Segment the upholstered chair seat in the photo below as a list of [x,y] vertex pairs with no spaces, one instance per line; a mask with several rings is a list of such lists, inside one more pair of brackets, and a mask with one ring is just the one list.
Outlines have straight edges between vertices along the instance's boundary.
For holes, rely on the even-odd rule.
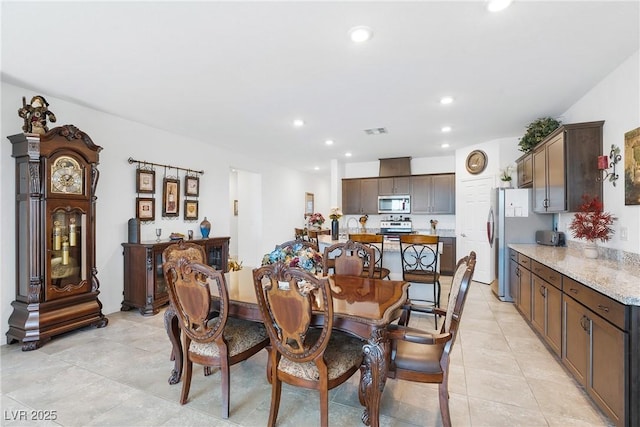
[[[227,343],[227,349],[229,353],[229,357],[233,357],[237,355],[245,352],[253,347],[258,345],[268,339],[268,336],[264,325],[256,322],[249,321],[228,317],[223,333],[224,338]],[[212,358],[216,358],[220,357],[219,347],[216,343],[191,341],[189,351],[194,354]],[[214,318],[208,322],[215,322],[219,318]]]

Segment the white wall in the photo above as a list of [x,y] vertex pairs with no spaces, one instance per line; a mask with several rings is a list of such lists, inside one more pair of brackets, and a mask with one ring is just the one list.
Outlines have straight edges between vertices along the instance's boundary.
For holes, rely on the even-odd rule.
[[[612,143],[621,148],[622,159],[624,159],[624,134],[640,126],[640,51],[638,51],[594,87],[581,99],[568,109],[561,117],[563,122],[570,123],[604,120],[602,153],[608,156]],[[614,225],[615,232],[610,241],[605,243],[598,242],[599,245],[635,253],[640,253],[640,205],[624,206],[624,161],[618,164],[617,171],[620,177],[615,187],[608,181],[603,182],[604,205],[606,210],[618,218]],[[573,214],[560,214],[559,219],[559,230],[567,232],[567,238],[573,239],[567,226],[573,218]],[[623,242],[620,238],[620,230],[623,226],[628,228],[628,240]]]
[[[205,215],[212,224],[211,236],[227,236],[231,234],[232,208],[230,194],[230,169],[242,164],[242,169],[260,175],[262,191],[251,202],[261,203],[258,231],[262,239],[253,237],[247,251],[253,259],[271,250],[275,244],[293,238],[293,227],[303,224],[304,192],[314,192],[317,211],[329,213],[329,174],[304,174],[251,157],[251,153],[239,153],[219,148],[207,141],[199,141],[119,118],[30,89],[17,87],[3,82],[1,112],[2,138],[21,132],[22,120],[16,115],[23,95],[28,99],[37,94],[46,98],[58,121],[50,126],[72,124],[88,134],[96,144],[103,147],[100,156],[100,178],[97,189],[97,269],[104,315],[120,310],[123,289],[123,260],[121,243],[127,241],[127,220],[135,215],[135,166],[126,161],[130,158],[206,171],[200,178],[199,221],[185,224],[182,218],[171,220],[161,218],[161,190],[156,192],[156,223],[142,226],[142,240],[153,240],[155,227],[161,227],[165,238],[173,231],[185,233],[191,227],[199,237],[199,222]],[[0,145],[0,257],[3,266],[0,270],[0,309],[3,341],[12,309],[10,304],[15,298],[15,197],[15,171],[14,160],[11,156],[11,144],[5,139]],[[156,169],[156,188],[159,189],[164,169]],[[245,266],[255,263],[255,259],[243,261]]]

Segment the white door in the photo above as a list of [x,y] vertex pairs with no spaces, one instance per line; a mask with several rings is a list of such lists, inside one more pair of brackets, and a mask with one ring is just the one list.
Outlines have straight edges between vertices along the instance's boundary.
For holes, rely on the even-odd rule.
[[476,252],[477,258],[473,281],[490,284],[495,277],[494,252],[490,246],[487,237],[487,222],[491,201],[491,192],[495,182],[493,177],[460,180],[459,195],[456,206],[459,235],[457,239],[457,254],[458,258],[469,254],[472,250]]

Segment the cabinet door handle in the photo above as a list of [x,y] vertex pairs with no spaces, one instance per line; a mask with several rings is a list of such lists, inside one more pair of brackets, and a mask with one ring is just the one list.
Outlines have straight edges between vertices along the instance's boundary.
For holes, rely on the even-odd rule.
[[546,288],[545,286],[541,286],[539,290],[540,293],[544,298],[546,293]]
[[569,290],[574,294],[578,294],[578,290],[574,288],[570,288]]
[[600,305],[599,303],[598,308],[601,310],[608,313],[609,312],[609,308],[608,307],[601,304]]

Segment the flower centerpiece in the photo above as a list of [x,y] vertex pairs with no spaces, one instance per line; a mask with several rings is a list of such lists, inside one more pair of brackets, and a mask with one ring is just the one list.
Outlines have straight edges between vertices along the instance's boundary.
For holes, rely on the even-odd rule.
[[338,220],[342,217],[343,214],[339,207],[333,207],[335,208],[331,208],[331,212],[329,216],[332,221],[331,224],[331,232],[332,240],[338,240],[339,236],[339,224]]
[[611,213],[603,212],[603,204],[597,197],[590,197],[586,194],[583,198],[584,203],[580,206],[579,211],[574,214],[574,218],[569,227],[574,238],[586,239],[589,244],[585,248],[585,256],[591,258],[597,258],[597,248],[594,246],[597,240],[604,242],[608,241],[614,232],[611,226],[616,218]]
[[296,267],[301,268],[313,274],[322,273],[322,257],[320,253],[313,248],[305,246],[300,243],[296,243],[292,245],[288,245],[281,248],[277,248],[268,254],[265,254],[262,260],[262,265],[275,264],[273,263],[281,262],[290,267]]
[[512,177],[511,175],[514,169],[514,165],[507,165],[501,172],[500,179],[505,185],[509,186],[511,185]]
[[331,212],[329,216],[330,219],[335,220],[339,220],[343,215],[342,211],[337,207],[333,207],[335,208],[331,208]]
[[319,229],[325,221],[325,219],[321,213],[317,212],[318,213],[312,213],[312,214],[308,216],[307,220],[310,227],[318,228]]

